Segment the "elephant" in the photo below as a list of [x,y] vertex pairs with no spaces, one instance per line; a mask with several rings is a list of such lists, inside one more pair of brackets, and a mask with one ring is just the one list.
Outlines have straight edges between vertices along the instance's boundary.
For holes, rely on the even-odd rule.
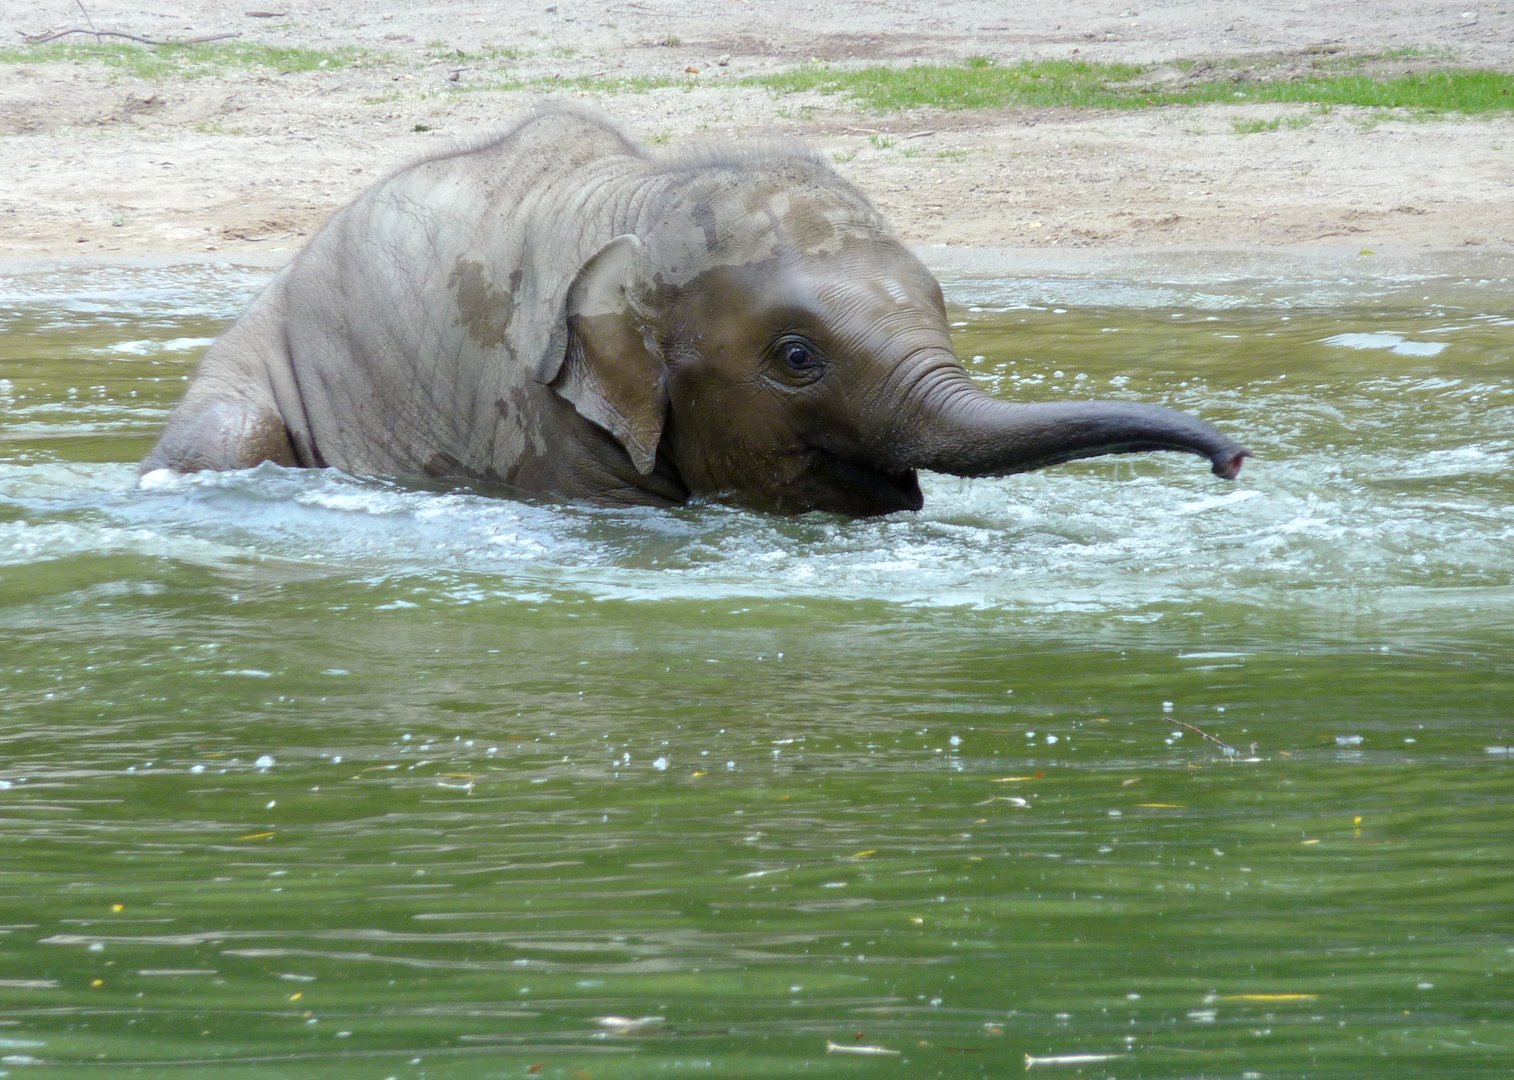
[[826,511],[860,517],[921,508],[920,469],[971,477],[1002,476],[1093,455],[1179,449],[1209,458],[1215,475],[1232,480],[1250,451],[1208,424],[1178,410],[1132,402],[1011,403],[979,389],[953,351],[941,287],[860,192],[815,152],[794,141],[654,153],[596,113],[552,103],[535,109],[489,140],[437,154],[394,173],[338,211],[208,351],[141,471],[250,468],[261,463],[494,482],[517,493],[616,506],[722,501],[779,513]]

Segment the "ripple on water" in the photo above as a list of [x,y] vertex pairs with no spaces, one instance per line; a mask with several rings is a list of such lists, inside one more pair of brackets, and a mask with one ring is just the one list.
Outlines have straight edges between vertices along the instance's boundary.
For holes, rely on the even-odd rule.
[[274,276],[271,269],[223,263],[181,264],[158,267],[78,263],[42,270],[0,273],[0,328],[7,308],[46,313],[61,327],[72,325],[77,318],[104,315],[127,324],[167,316],[176,321],[204,317],[232,319],[238,316]]

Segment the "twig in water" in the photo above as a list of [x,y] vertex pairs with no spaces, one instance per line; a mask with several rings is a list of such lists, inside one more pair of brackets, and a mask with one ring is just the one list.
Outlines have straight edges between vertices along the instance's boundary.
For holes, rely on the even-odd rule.
[[1220,747],[1227,756],[1238,756],[1238,750],[1204,731],[1195,725],[1182,721],[1167,719],[1163,719],[1162,723],[1171,723],[1194,732],[1204,739]]
[[154,46],[195,44],[240,37],[242,32],[231,32],[184,39],[155,39],[122,32],[108,31],[98,31],[92,28],[71,28],[57,33],[33,35],[22,34],[23,40],[26,44],[40,44],[73,34],[93,34],[99,40],[106,36],[124,39]]

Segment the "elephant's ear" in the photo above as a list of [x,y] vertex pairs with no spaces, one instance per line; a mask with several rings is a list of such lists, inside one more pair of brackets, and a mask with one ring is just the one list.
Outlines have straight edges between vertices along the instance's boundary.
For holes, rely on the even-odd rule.
[[563,365],[549,384],[584,417],[614,435],[627,452],[638,471],[645,476],[652,471],[667,409],[663,364],[633,298],[636,287],[636,261],[642,245],[635,235],[626,234],[613,238],[583,265],[569,288],[566,309],[567,343]]

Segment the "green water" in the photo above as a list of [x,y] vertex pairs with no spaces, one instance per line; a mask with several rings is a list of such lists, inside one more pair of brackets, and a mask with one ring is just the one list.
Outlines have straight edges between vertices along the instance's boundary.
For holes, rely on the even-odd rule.
[[637,513],[496,500],[465,490],[275,468],[136,483],[135,470],[204,346],[267,280],[262,270],[73,268],[0,275],[0,1071],[15,1077],[638,1077],[693,1076],[1506,1077],[1514,1062],[1514,336],[1509,283],[1468,283],[1444,303],[1414,282],[1321,304],[1307,289],[1166,291],[1107,282],[968,282],[949,287],[961,355],[995,392],[1021,398],[1124,396],[1197,410],[1257,451],[1236,485],[1217,481],[1198,458],[1105,459],[996,482],[925,477],[926,510],[879,521],[774,518],[720,507]]

